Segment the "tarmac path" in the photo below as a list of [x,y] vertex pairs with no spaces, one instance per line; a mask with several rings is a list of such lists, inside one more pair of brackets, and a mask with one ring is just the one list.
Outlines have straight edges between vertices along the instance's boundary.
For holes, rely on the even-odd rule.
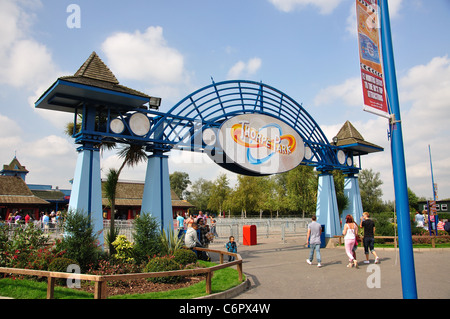
[[[258,244],[253,246],[238,245],[238,251],[244,260],[243,267],[244,272],[251,281],[251,287],[233,299],[363,299],[403,299],[399,253],[398,249],[378,249],[377,253],[380,258],[380,264],[374,264],[373,255],[370,254],[370,264],[364,264],[365,255],[362,247],[358,247],[357,254],[359,268],[347,268],[348,259],[343,248],[321,248],[322,267],[318,268],[314,256],[313,265],[305,263],[310,251],[304,244],[306,239],[302,237],[289,237],[285,242],[281,242],[280,238],[258,238]],[[450,280],[448,273],[450,266],[450,249],[414,249],[414,258],[418,299],[450,299]],[[218,248],[220,244],[212,244]]]

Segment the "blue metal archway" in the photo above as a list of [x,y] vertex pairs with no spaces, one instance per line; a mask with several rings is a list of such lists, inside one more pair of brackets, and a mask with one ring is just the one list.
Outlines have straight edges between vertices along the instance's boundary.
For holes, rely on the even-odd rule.
[[[118,91],[85,84],[77,78],[75,83],[64,77],[57,80],[36,103],[36,107],[74,113],[74,128],[79,124],[80,130],[74,133],[75,142],[80,144],[77,164],[69,208],[90,210],[101,223],[101,198],[99,144],[107,142],[139,144],[149,152],[141,213],[150,213],[159,219],[162,228],[170,228],[172,224],[172,213],[168,164],[168,151],[175,149],[207,153],[210,157],[224,152],[217,145],[204,142],[203,133],[208,129],[212,130],[217,129],[226,121],[235,116],[246,114],[260,114],[270,116],[283,122],[296,131],[304,141],[304,158],[299,159],[299,164],[315,166],[320,172],[316,214],[320,223],[325,224],[327,237],[331,237],[340,233],[339,219],[333,179],[330,171],[336,169],[352,173],[358,172],[359,168],[354,166],[352,150],[331,145],[317,123],[302,106],[286,94],[264,83],[240,80],[225,81],[208,85],[188,95],[165,113],[161,112],[146,105],[147,98],[128,93],[123,93],[123,87]],[[228,165],[226,168],[239,173]],[[81,123],[76,122],[81,114]]]

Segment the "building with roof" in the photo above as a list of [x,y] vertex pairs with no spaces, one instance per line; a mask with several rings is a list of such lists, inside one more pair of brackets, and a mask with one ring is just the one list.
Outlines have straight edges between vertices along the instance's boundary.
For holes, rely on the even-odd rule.
[[[6,220],[17,212],[24,217],[27,213],[34,219],[39,219],[42,212],[61,211],[67,209],[70,200],[71,190],[55,188],[51,185],[39,184],[25,184],[25,176],[29,173],[15,156],[9,165],[4,165],[2,171],[0,171],[0,216],[1,220]],[[144,182],[126,181],[119,181],[116,191],[116,199],[115,206],[117,219],[134,219],[141,211],[144,186]],[[175,219],[177,213],[185,214],[195,206],[184,200],[180,200],[172,189],[171,194],[173,215]],[[102,199],[103,217],[110,220],[111,212],[108,200],[102,191]]]
[[[119,219],[126,220],[133,219],[140,214],[141,210],[145,182],[127,181],[119,181],[117,185],[116,191],[115,208],[116,212],[115,219]],[[189,209],[195,206],[185,200],[180,200],[179,198],[173,190],[171,190],[172,207],[173,217],[175,219],[178,212],[185,216]],[[103,190],[102,195],[103,216],[106,220],[111,218],[111,210],[109,202]],[[101,184],[105,184],[104,180]]]
[[6,165],[8,164],[3,165],[3,169],[0,171],[0,175],[5,176],[17,176],[21,178],[25,181],[26,176],[29,172],[30,171],[26,170],[25,166],[21,165],[15,155],[14,157],[10,164]]
[[2,175],[0,178],[0,216],[1,220],[8,220],[9,218],[17,213],[23,218],[28,214],[34,219],[39,219],[41,211],[49,206],[49,202],[33,194],[21,177],[17,176],[9,176]]

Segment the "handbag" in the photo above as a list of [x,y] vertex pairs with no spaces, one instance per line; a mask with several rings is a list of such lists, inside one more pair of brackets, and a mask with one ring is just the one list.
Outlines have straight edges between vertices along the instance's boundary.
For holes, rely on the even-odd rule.
[[361,240],[359,235],[357,234],[355,234],[355,244],[353,245],[358,246],[358,244]]

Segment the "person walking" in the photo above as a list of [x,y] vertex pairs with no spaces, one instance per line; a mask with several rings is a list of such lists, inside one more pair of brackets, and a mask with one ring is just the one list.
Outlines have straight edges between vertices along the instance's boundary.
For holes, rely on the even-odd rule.
[[368,264],[369,262],[369,248],[371,253],[375,256],[375,263],[376,265],[379,261],[379,257],[378,257],[376,252],[374,249],[374,241],[375,225],[374,220],[370,219],[370,215],[368,212],[364,212],[362,218],[361,216],[361,221],[360,226],[364,231],[364,235],[363,242],[366,259],[364,263]]
[[311,265],[313,260],[314,254],[315,251],[316,253],[316,258],[318,263],[317,267],[319,268],[322,266],[321,263],[321,256],[320,252],[321,240],[322,226],[318,223],[316,221],[316,217],[314,214],[312,217],[312,222],[308,225],[307,238],[307,243],[309,243],[310,247],[310,254],[308,259],[306,259],[306,262]]
[[346,223],[344,227],[343,232],[345,244],[345,249],[346,253],[349,258],[349,264],[346,266],[349,268],[353,267],[358,268],[358,264],[357,261],[352,252],[355,244],[356,238],[356,236],[358,232],[358,227],[356,223],[354,221],[352,216],[347,214],[346,219]]

